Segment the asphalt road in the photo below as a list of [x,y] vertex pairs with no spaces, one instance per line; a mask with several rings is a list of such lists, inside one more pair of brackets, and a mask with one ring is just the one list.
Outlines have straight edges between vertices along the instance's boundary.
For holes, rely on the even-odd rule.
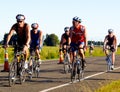
[[[70,73],[66,74],[63,71],[63,64],[56,64],[60,61],[54,60],[56,61],[48,61],[44,62],[41,64],[41,68],[40,77],[38,78],[34,78],[30,81],[31,80],[26,80],[26,82],[21,85],[20,86],[19,82],[14,85],[15,86],[9,87],[8,84],[8,72],[0,72],[0,92],[93,92],[98,88],[109,83],[114,80],[119,80],[120,78],[120,65],[119,60],[120,62],[120,56],[116,56],[115,69],[115,70],[110,72],[106,72],[107,68],[106,64],[105,57],[91,57],[86,59],[87,63],[87,66],[85,70],[84,79],[79,82],[73,83],[71,83],[70,77]],[[3,67],[3,66],[1,66],[0,68],[2,71]]]

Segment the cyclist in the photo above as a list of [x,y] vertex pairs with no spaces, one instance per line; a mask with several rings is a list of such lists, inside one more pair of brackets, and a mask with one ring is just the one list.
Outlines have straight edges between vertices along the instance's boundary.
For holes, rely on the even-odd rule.
[[109,53],[109,49],[112,53],[112,64],[111,68],[113,71],[114,67],[115,57],[115,53],[117,50],[117,41],[116,37],[113,32],[113,29],[108,29],[108,35],[105,36],[104,43],[103,50],[105,53],[107,57]]
[[90,55],[92,55],[94,48],[94,44],[92,42],[89,47],[89,51]]
[[70,46],[71,38],[70,40],[69,30],[70,28],[69,27],[65,27],[64,30],[65,33],[62,34],[60,44],[60,51],[61,51],[64,50],[62,51],[66,50],[66,46]]
[[73,18],[72,23],[73,25],[70,29],[71,44],[72,53],[72,57],[71,58],[73,62],[74,60],[75,55],[76,57],[76,50],[78,49],[80,57],[81,55],[82,61],[82,68],[83,70],[86,65],[85,56],[84,50],[85,51],[87,47],[87,37],[86,32],[87,34],[85,26],[81,25],[81,21],[82,22],[80,18],[76,16],[76,17]]
[[7,47],[10,40],[14,32],[16,32],[17,36],[17,43],[15,47],[15,54],[16,52],[16,48],[20,50],[21,48],[22,47],[24,48],[22,49],[25,54],[24,53],[25,59],[25,63],[24,67],[27,68],[28,66],[27,62],[28,54],[28,49],[30,41],[30,30],[29,32],[30,28],[29,24],[25,23],[25,16],[22,14],[18,14],[16,17],[17,23],[13,24],[13,25],[10,30],[5,44],[5,47]]
[[38,60],[39,64],[41,64],[40,53],[42,46],[42,31],[40,30],[38,30],[39,25],[37,24],[39,23],[32,23],[31,26],[32,30],[30,31],[31,35],[30,49],[30,54],[32,51],[33,50],[34,50],[36,55],[37,55]]
[[[64,54],[66,53],[64,52],[70,48],[71,38],[70,40],[69,30],[70,28],[69,27],[65,27],[64,30],[64,32],[61,37],[60,46],[60,50],[58,51],[62,52],[62,50]],[[61,63],[61,62],[60,61],[60,63]]]

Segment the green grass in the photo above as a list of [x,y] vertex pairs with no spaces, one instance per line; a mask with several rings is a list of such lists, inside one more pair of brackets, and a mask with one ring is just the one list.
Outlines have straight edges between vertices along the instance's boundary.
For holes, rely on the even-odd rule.
[[120,80],[116,81],[111,82],[109,85],[107,85],[102,87],[96,90],[95,92],[120,92]]
[[[57,46],[43,46],[41,53],[40,52],[41,58],[42,60],[51,59],[58,59],[59,57],[59,47]],[[93,52],[93,56],[92,54],[93,57],[100,56],[105,56],[104,51],[103,53],[102,47],[95,47],[95,48]],[[6,50],[8,50],[8,54],[9,60],[10,62],[13,58],[14,53],[13,52],[14,49],[11,47],[10,47]],[[0,49],[0,63],[4,63],[4,50],[1,46]],[[87,49],[86,54],[85,53],[86,57],[90,57],[89,53],[89,49]],[[120,48],[118,48],[117,54],[119,54],[120,56]]]
[[42,60],[49,59],[58,59],[59,57],[59,48],[58,47],[54,47],[53,45],[53,47],[49,46],[44,46],[42,49],[41,54],[40,53],[41,57]]
[[[44,46],[42,49],[41,54],[40,52],[41,58],[42,60],[51,59],[58,59],[59,57],[59,48],[57,47],[51,46],[53,47],[48,46]],[[8,59],[10,63],[13,59],[14,53],[14,49],[12,47],[8,47],[10,48],[7,48],[8,54]],[[4,63],[4,48],[0,47],[0,64],[3,63]]]

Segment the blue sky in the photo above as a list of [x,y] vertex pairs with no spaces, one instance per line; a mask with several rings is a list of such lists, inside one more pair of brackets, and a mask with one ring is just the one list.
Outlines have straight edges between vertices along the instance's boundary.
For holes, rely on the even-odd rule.
[[5,33],[8,33],[11,27],[16,21],[15,16],[20,13],[20,14],[24,14],[26,17],[25,23],[26,22],[31,25],[31,23],[36,22],[38,23],[40,27],[38,28],[41,29],[44,33],[44,34],[48,33],[49,34],[54,33],[60,38],[62,33],[64,32],[64,27],[67,26],[71,26],[72,24],[72,18],[75,16],[79,16],[82,20],[83,21],[82,24],[86,26],[88,35],[88,40],[98,40],[103,41],[104,38],[107,33],[107,30],[110,28],[114,29],[114,31],[117,37],[118,41],[119,44],[120,42],[120,10],[119,12],[120,6],[120,0],[58,0],[19,0],[21,1],[15,0],[2,0],[4,1],[0,1],[0,13],[1,11],[0,18],[1,22],[0,23],[0,40],[2,40]]

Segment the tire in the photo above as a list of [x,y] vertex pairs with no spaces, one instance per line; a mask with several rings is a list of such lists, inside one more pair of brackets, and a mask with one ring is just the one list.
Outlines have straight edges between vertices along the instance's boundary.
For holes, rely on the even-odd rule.
[[25,82],[27,74],[27,72],[25,68],[23,67],[24,65],[24,61],[22,60],[20,61],[21,65],[21,68],[19,72],[20,72],[20,83],[21,85],[24,81]]
[[77,75],[77,71],[76,62],[74,62],[72,63],[71,76],[71,82],[76,81]]
[[17,63],[13,61],[10,65],[9,76],[8,74],[9,78],[8,77],[9,80],[9,86],[10,86],[14,85],[16,81],[17,71]]
[[[34,59],[31,57],[30,57],[28,65],[28,75],[29,79],[31,80],[33,76],[34,66]],[[32,62],[32,65],[30,67],[30,63]],[[32,74],[29,73],[30,71]]]
[[80,59],[79,63],[80,61],[80,64],[78,64],[77,68],[78,67],[77,69],[78,77],[79,82],[81,78],[82,79],[84,75],[84,68],[82,68],[82,61]]
[[39,78],[40,72],[40,65],[37,64],[35,68],[35,74],[36,78]]
[[67,73],[68,73],[70,69],[69,65],[69,61],[70,63],[68,52],[65,57],[64,64],[64,72]]
[[68,74],[67,73],[69,72],[69,68],[68,64],[64,64],[64,73]]

